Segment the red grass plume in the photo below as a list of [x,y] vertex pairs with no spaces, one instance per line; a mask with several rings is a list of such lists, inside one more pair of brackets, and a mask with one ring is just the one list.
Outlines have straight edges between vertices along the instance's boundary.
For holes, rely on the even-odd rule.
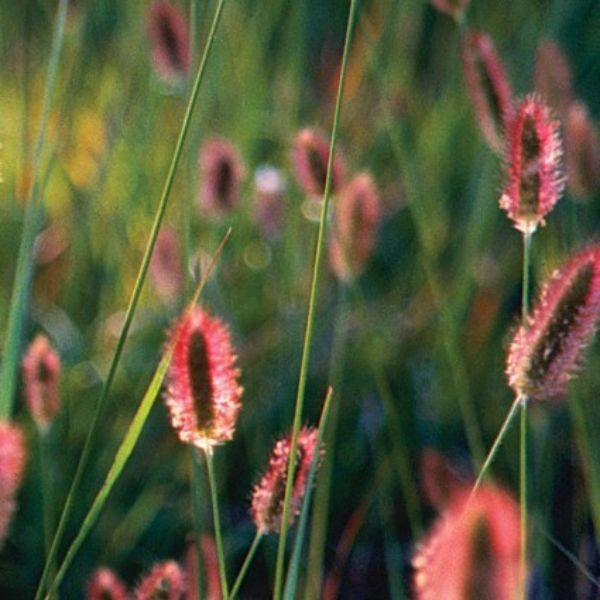
[[360,274],[365,267],[373,251],[376,240],[376,232],[381,213],[379,196],[374,182],[370,174],[365,172],[358,175],[342,190],[337,199],[336,206],[336,216],[332,232],[329,249],[330,264],[336,276],[343,281],[347,281]]
[[564,179],[561,168],[562,146],[559,134],[559,122],[551,119],[549,108],[536,95],[529,95],[524,99],[509,126],[507,137],[506,161],[508,171],[506,184],[500,200],[500,205],[514,222],[516,228],[525,233],[533,233],[539,225],[545,225],[545,217],[558,201],[564,188]]
[[278,236],[281,231],[283,225],[285,214],[283,201],[287,183],[284,175],[279,169],[267,165],[257,169],[254,176],[254,211],[255,219],[265,237],[273,239]]
[[457,494],[463,493],[469,485],[468,479],[462,476],[451,461],[440,452],[432,448],[426,448],[423,452],[420,458],[420,471],[421,487],[428,503],[438,511],[442,511],[450,502],[453,497]]
[[160,230],[150,264],[149,273],[157,293],[163,301],[168,303],[174,301],[183,290],[184,282],[184,273],[182,265],[182,259],[179,250],[179,242],[177,233],[172,227],[167,227]]
[[479,489],[469,501],[469,490],[453,495],[447,509],[438,519],[421,544],[413,560],[415,572],[414,585],[417,600],[463,600],[467,598],[487,598],[497,600],[513,600],[519,587],[520,575],[519,559],[520,541],[519,507],[508,493],[497,487],[488,485]]
[[59,388],[59,379],[61,368],[60,357],[46,336],[42,334],[38,334],[28,348],[23,358],[22,365],[24,392],[26,403],[32,418],[40,431],[46,431],[60,407]]
[[586,106],[581,102],[576,101],[571,104],[567,112],[565,127],[565,159],[567,175],[567,187],[570,194],[575,198],[584,199],[593,197],[600,187],[600,140]]
[[[277,532],[281,529],[285,490],[287,478],[287,470],[291,444],[291,435],[276,442],[269,463],[266,473],[255,487],[252,494],[251,509],[252,518],[258,531],[262,533]],[[309,470],[314,456],[317,451],[317,429],[304,428],[299,431],[297,450],[297,458],[294,476],[291,510],[290,515],[290,526],[299,513],[303,497],[306,491]]]
[[574,97],[571,71],[568,59],[559,45],[551,40],[544,40],[538,46],[535,71],[535,89],[544,99],[562,118],[565,114]]
[[503,65],[498,55],[491,39],[487,34],[476,31],[470,31],[465,35],[461,54],[464,75],[467,87],[483,136],[492,149],[498,152],[502,151],[504,147],[505,130],[512,117],[514,111],[511,88]]
[[540,297],[527,322],[518,329],[510,347],[507,363],[507,372],[509,383],[518,396],[539,399],[556,397],[564,394],[568,383],[580,361],[583,351],[590,341],[596,329],[600,313],[600,245],[582,251],[551,276],[544,286]]
[[135,600],[181,600],[186,589],[186,585],[184,573],[175,561],[169,560],[154,565],[150,571],[142,580],[135,590]]
[[[306,195],[319,197],[324,194],[330,150],[329,143],[323,132],[317,129],[307,128],[297,133],[294,139],[292,147],[292,165],[298,182]],[[331,191],[334,195],[342,186],[344,182],[345,165],[339,150],[336,150],[333,165]]]
[[26,457],[25,442],[21,429],[16,425],[0,421],[0,550],[8,533],[8,527],[16,508],[16,496],[21,483]]
[[188,72],[190,64],[190,47],[188,35],[188,29],[184,18],[178,7],[164,0],[156,0],[148,10],[147,26],[151,49],[152,57],[156,71],[160,78],[169,83],[176,83]]
[[235,146],[227,140],[220,138],[212,138],[205,141],[199,153],[199,164],[201,184],[198,202],[202,210],[212,217],[219,217],[231,211],[239,201],[240,195],[240,189],[245,170],[241,156]]
[[231,342],[229,330],[225,324],[198,306],[187,311],[173,329],[170,342],[174,344],[172,358],[167,377],[165,401],[170,413],[171,422],[181,441],[192,444],[205,451],[232,438],[241,404],[240,399],[243,389],[238,383],[240,372],[235,366],[236,358]]
[[103,567],[96,570],[91,576],[87,585],[87,600],[128,600],[129,596],[125,585],[112,570]]

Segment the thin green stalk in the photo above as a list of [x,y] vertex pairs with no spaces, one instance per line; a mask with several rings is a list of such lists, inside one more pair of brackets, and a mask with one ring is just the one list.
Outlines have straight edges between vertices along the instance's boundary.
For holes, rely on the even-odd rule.
[[496,437],[492,446],[485,459],[474,484],[471,493],[471,498],[480,486],[495,457],[498,450],[508,431],[510,425],[523,399],[521,397],[517,397],[514,401],[500,430]]
[[176,172],[178,166],[196,102],[217,28],[222,12],[224,0],[219,0],[191,95],[189,99],[179,135],[173,155],[142,262],[140,266],[134,288],[127,309],[123,325],[100,397],[96,403],[95,410],[84,446],[55,534],[38,587],[36,600],[41,599],[49,572],[49,566],[55,558],[66,527],[67,521],[74,504],[75,497],[86,469],[93,445],[101,415],[106,404],[112,384],[120,359],[146,276],[153,250],[167,205]]
[[264,534],[257,530],[257,531],[240,570],[229,595],[229,600],[234,600],[242,584],[249,567],[252,561]]
[[[527,566],[528,544],[528,501],[527,448],[527,397],[521,403],[520,436],[519,484],[520,492],[520,532],[521,536],[520,557],[521,591],[523,600],[527,598]],[[526,325],[529,312],[529,290],[532,232],[523,233],[523,261],[522,284],[522,326]]]
[[[165,352],[139,405],[120,445],[106,477],[91,506],[75,538],[69,547],[56,575],[49,585],[47,596],[51,597],[56,591],[76,555],[98,518],[111,492],[127,463],[136,445],[149,414],[160,391],[170,363],[173,350],[177,340],[175,338]],[[198,300],[230,234],[229,229],[217,249],[205,274],[200,281],[188,306],[194,306]],[[42,577],[35,598],[41,600],[44,590],[44,580]],[[44,573],[47,578],[51,561],[47,560]]]
[[195,566],[197,575],[195,579],[196,593],[196,598],[199,600],[202,596],[201,571],[202,573],[202,551],[200,543],[202,530],[201,522],[202,508],[202,496],[201,475],[194,448],[190,445],[189,452],[190,472],[192,499],[192,512],[194,536],[193,544],[196,550],[195,557]]
[[[342,62],[330,143],[330,149],[321,214],[313,264],[313,269],[306,321],[303,347],[295,407],[288,467],[288,473],[293,473],[295,468],[298,437],[301,422],[311,345],[317,294],[323,249],[327,230],[327,218],[330,201],[332,178],[332,170],[336,144],[350,44],[352,37],[354,18],[357,4],[357,0],[351,0],[347,24]],[[293,477],[287,478],[282,515],[282,524],[279,538],[275,573],[274,592],[274,600],[281,600],[282,592],[286,541],[291,504]]]
[[50,550],[52,524],[51,513],[52,501],[50,471],[50,465],[47,459],[49,453],[47,432],[37,431],[37,440],[39,463],[39,477],[41,492],[41,499],[43,523],[43,533],[45,552],[46,556]]
[[214,472],[213,457],[212,450],[208,449],[204,452],[206,462],[209,487],[210,492],[215,539],[221,587],[221,593],[224,600],[228,600],[229,596],[225,563],[222,540],[220,518],[218,501],[216,484]]
[[39,225],[39,187],[38,183],[42,154],[45,144],[52,103],[56,88],[58,67],[63,44],[65,23],[67,11],[68,0],[59,0],[44,91],[41,124],[34,152],[32,170],[32,182],[24,217],[23,226],[8,317],[8,322],[0,370],[0,419],[7,420],[11,417],[15,392],[23,326],[25,314],[28,304],[28,299],[33,268],[33,244]]

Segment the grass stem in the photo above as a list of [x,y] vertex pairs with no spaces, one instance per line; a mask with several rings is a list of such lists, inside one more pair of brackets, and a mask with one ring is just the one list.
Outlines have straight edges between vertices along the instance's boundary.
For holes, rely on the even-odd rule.
[[259,531],[257,531],[250,547],[230,592],[229,597],[230,600],[234,600],[242,584],[246,574],[261,541],[264,535]]

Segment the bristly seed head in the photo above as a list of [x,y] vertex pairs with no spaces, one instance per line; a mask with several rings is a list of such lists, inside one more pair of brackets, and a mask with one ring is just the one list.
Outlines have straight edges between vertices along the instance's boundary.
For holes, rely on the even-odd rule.
[[600,247],[596,246],[580,252],[561,269],[555,272],[545,285],[538,303],[532,312],[527,323],[519,328],[511,344],[507,361],[507,372],[509,383],[518,396],[539,399],[561,396],[565,393],[567,384],[577,367],[582,354],[595,332],[600,314]]
[[[287,470],[291,444],[291,435],[276,442],[270,459],[268,469],[262,479],[254,488],[252,496],[251,509],[252,517],[258,531],[264,533],[280,531],[282,521],[285,490],[287,478]],[[293,489],[289,524],[291,525],[299,512],[306,489],[309,469],[316,451],[317,437],[318,432],[314,429],[304,428],[299,431],[297,450],[297,457],[293,481]]]
[[186,312],[173,330],[170,342],[174,344],[172,359],[167,378],[165,401],[170,412],[171,422],[181,441],[192,444],[205,451],[210,451],[214,446],[232,439],[238,414],[241,407],[240,399],[243,389],[238,383],[240,372],[235,366],[236,358],[231,344],[229,330],[219,319],[212,317],[203,309],[196,307]]
[[489,36],[481,32],[471,31],[465,36],[462,51],[462,57],[463,69],[468,91],[484,138],[493,150],[500,152],[505,148],[505,131],[514,113],[511,88],[502,63]]
[[519,511],[517,503],[502,489],[488,485],[479,489],[473,497],[469,499],[469,490],[453,495],[447,508],[421,544],[413,560],[413,566],[415,570],[414,585],[417,600],[473,600],[483,598],[498,600],[513,600],[518,589],[520,569],[519,564],[520,534]]
[[[320,130],[307,128],[300,131],[294,138],[292,149],[292,163],[298,182],[306,195],[319,197],[324,194],[330,149],[328,140]],[[336,148],[333,166],[331,189],[333,195],[343,186],[345,169],[344,161],[338,148]]]
[[45,335],[39,333],[27,349],[22,361],[23,382],[25,399],[32,418],[40,431],[46,431],[60,406],[59,391],[59,379],[61,367],[59,355],[54,349]]
[[16,508],[16,496],[21,483],[26,457],[25,441],[21,429],[16,425],[0,420],[0,550],[7,535],[9,525]]
[[104,567],[98,569],[91,575],[87,585],[87,600],[128,600],[129,597],[125,586],[112,570]]
[[544,219],[560,198],[565,183],[561,168],[562,148],[559,132],[559,122],[551,119],[548,107],[535,95],[530,95],[522,102],[508,128],[506,158],[508,173],[505,188],[500,200],[500,205],[514,222],[516,228],[525,233],[533,233],[539,225],[544,225]]
[[185,20],[178,7],[165,0],[157,0],[151,6],[148,13],[148,32],[155,69],[160,77],[168,83],[175,83],[187,73],[190,63],[190,48],[188,36],[188,30]]
[[154,565],[135,590],[135,600],[181,600],[186,589],[186,583],[184,573],[175,561],[171,560]]
[[236,147],[228,141],[222,138],[212,138],[205,141],[199,153],[199,164],[201,183],[199,198],[199,206],[211,217],[220,217],[231,211],[239,201],[241,186],[245,171],[243,161]]
[[341,191],[336,200],[336,214],[329,247],[330,264],[336,276],[343,281],[347,281],[360,274],[365,267],[372,253],[376,239],[376,231],[381,212],[379,196],[374,182],[370,174],[365,172],[358,175]]

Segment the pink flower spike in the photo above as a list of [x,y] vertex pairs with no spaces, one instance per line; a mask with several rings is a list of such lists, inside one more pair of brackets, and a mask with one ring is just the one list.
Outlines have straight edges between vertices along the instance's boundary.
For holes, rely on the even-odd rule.
[[565,159],[567,175],[567,187],[570,194],[576,199],[587,199],[593,197],[600,187],[600,140],[586,106],[580,102],[573,102],[568,109],[565,126]]
[[0,421],[0,550],[8,533],[8,527],[16,508],[16,496],[21,483],[26,457],[25,443],[23,434],[18,426],[4,421]]
[[38,334],[29,347],[22,360],[23,381],[25,398],[30,414],[39,430],[43,432],[47,430],[60,406],[59,391],[59,379],[61,367],[60,358],[45,335]]
[[201,186],[199,196],[199,206],[209,215],[213,217],[220,217],[231,211],[239,201],[240,189],[245,170],[241,157],[234,145],[222,138],[212,138],[204,142],[199,154],[199,165],[201,181]]
[[254,199],[255,219],[259,226],[264,236],[272,239],[278,236],[282,228],[285,216],[284,205],[284,195],[287,185],[284,174],[278,169],[274,167],[266,165],[257,169],[254,176],[255,197]]
[[503,65],[497,53],[491,38],[486,34],[476,31],[470,31],[465,35],[461,55],[464,75],[469,93],[483,136],[491,148],[499,153],[504,147],[504,138],[507,124],[512,118],[514,110],[510,85]]
[[167,83],[175,83],[187,73],[190,63],[190,49],[186,22],[178,7],[164,0],[157,0],[151,6],[148,12],[147,28],[150,41],[152,56],[157,74]]
[[447,509],[434,525],[421,544],[413,560],[413,566],[415,570],[414,585],[416,600],[463,600],[467,598],[487,598],[497,600],[513,600],[519,588],[520,570],[519,561],[520,533],[519,509],[516,502],[502,489],[488,485],[481,488],[469,501],[469,490],[453,496]]
[[336,276],[343,281],[348,281],[363,271],[373,251],[376,241],[376,232],[381,213],[379,195],[371,175],[365,172],[356,176],[340,193],[336,202],[336,214],[329,247],[330,264]]
[[549,109],[536,95],[528,95],[520,105],[515,117],[509,125],[507,136],[506,160],[508,171],[507,182],[500,200],[500,205],[514,222],[516,228],[525,233],[533,233],[539,225],[545,225],[544,217],[549,213],[561,196],[565,182],[561,169],[562,147],[559,135],[559,122],[551,119]]
[[184,283],[184,274],[182,265],[182,261],[179,250],[179,242],[176,231],[170,227],[165,227],[159,232],[150,264],[149,273],[157,293],[164,302],[169,303],[175,300],[182,291]]
[[96,570],[89,579],[87,586],[87,600],[128,600],[129,597],[125,586],[112,570],[104,567]]
[[181,600],[186,589],[186,585],[184,573],[175,561],[170,560],[154,565],[150,571],[143,579],[137,587],[135,591],[135,600]]
[[541,295],[526,324],[518,329],[511,344],[507,361],[507,373],[510,385],[518,396],[534,399],[553,398],[564,394],[568,383],[577,367],[583,352],[596,330],[600,314],[600,246],[594,246],[580,252],[559,270],[555,271],[543,288]]
[[[258,484],[253,488],[251,507],[252,518],[258,531],[262,533],[278,532],[281,527],[284,499],[287,476],[287,469],[291,444],[291,435],[276,442],[269,463],[268,469]],[[299,433],[297,451],[297,460],[295,469],[290,518],[290,526],[299,512],[306,489],[309,469],[316,451],[317,433],[316,429],[302,428]]]
[[[292,147],[292,163],[299,185],[307,195],[320,197],[324,194],[328,162],[330,149],[328,140],[320,130],[307,128],[300,131],[295,137]],[[332,183],[331,190],[332,194],[337,193],[344,183],[344,174],[345,170],[344,161],[338,148],[336,150],[333,164]]]
[[548,104],[563,118],[569,106],[574,100],[574,94],[572,84],[572,77],[568,59],[558,44],[546,39],[539,44],[537,52],[535,72],[535,89]]
[[165,401],[169,411],[172,425],[182,442],[192,444],[206,452],[211,451],[213,447],[232,438],[241,404],[240,399],[243,389],[238,383],[240,372],[235,366],[236,356],[232,347],[228,328],[217,318],[211,316],[201,308],[197,307],[185,312],[172,331],[171,340],[174,344],[173,355],[167,377]]

